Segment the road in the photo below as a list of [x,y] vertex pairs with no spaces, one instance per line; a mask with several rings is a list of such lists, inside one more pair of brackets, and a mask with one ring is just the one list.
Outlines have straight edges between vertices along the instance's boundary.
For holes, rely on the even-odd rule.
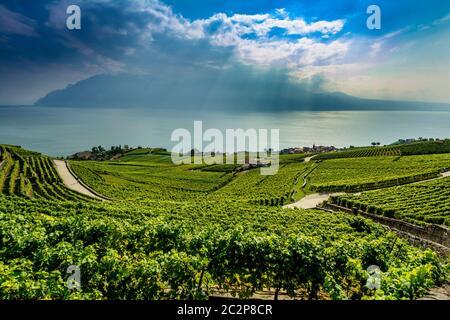
[[[312,209],[316,207],[323,202],[329,199],[330,196],[342,195],[346,193],[315,193],[306,196],[294,203],[288,204],[282,207],[284,208],[288,208],[292,209],[293,208]],[[414,182],[414,184],[426,182],[445,178],[450,176],[450,171],[442,173],[440,177],[422,181]],[[354,195],[358,195],[361,193],[357,193]],[[305,161],[306,163],[306,158]]]
[[308,157],[304,158],[304,162],[306,163],[310,161],[313,157],[315,157],[315,155],[313,156]]
[[57,172],[63,181],[64,185],[68,188],[72,190],[87,196],[104,201],[105,200],[101,198],[96,195],[88,189],[82,185],[74,175],[72,175],[67,166],[66,162],[62,160],[53,160],[55,164]]
[[330,196],[341,195],[345,193],[314,193],[316,194],[311,194],[304,197],[298,201],[294,203],[293,203],[283,206],[283,208],[291,208],[289,209],[297,208],[308,209],[312,209],[316,207],[323,202],[329,199]]

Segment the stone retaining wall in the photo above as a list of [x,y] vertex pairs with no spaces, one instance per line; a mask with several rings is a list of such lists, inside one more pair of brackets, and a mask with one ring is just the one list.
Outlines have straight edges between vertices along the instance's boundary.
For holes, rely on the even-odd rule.
[[342,211],[352,214],[360,215],[387,226],[401,236],[406,237],[412,242],[417,245],[426,247],[430,247],[442,253],[446,254],[450,253],[450,229],[435,225],[421,226],[410,223],[404,221],[383,216],[369,213],[360,210],[356,208],[351,209],[333,204],[326,203],[322,206],[327,209]]

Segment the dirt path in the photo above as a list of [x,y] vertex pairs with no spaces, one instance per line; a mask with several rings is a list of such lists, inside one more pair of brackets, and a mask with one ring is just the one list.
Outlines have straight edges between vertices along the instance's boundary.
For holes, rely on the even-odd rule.
[[293,208],[312,209],[316,207],[320,204],[326,200],[328,200],[330,196],[339,195],[345,194],[343,193],[314,193],[316,194],[311,194],[304,197],[298,201],[294,203],[293,203],[283,206],[283,208],[288,208],[292,209]]
[[441,175],[438,177],[425,180],[418,181],[410,183],[408,184],[416,184],[438,180],[448,177],[450,177],[450,171],[447,171],[439,174]]
[[306,163],[311,161],[310,160],[316,156],[317,155],[315,155],[308,157],[304,158],[304,162]]
[[69,170],[65,161],[61,160],[53,160],[55,164],[57,172],[63,181],[64,185],[68,188],[72,190],[90,197],[104,201],[104,199],[96,195],[88,189],[82,185],[79,181]]
[[436,288],[432,288],[429,293],[425,296],[417,300],[450,300],[450,284],[445,284],[444,286]]
[[[316,193],[308,195],[304,197],[297,202],[285,205],[283,208],[292,208],[313,209],[326,200],[328,200],[330,196],[342,195],[346,193],[340,192],[342,193]],[[436,178],[415,182],[409,184],[414,184],[432,181],[442,179],[450,176],[450,171],[446,171],[448,172],[441,173],[441,176]],[[359,192],[353,195],[360,195],[361,193]],[[408,185],[404,184],[402,185]]]

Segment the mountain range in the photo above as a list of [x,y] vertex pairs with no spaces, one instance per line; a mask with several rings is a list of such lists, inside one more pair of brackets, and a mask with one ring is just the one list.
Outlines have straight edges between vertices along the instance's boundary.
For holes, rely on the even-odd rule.
[[54,91],[36,101],[35,106],[89,108],[130,108],[134,107],[147,108],[198,109],[213,109],[240,110],[244,109],[265,111],[290,110],[446,110],[450,109],[450,104],[412,101],[394,101],[358,98],[339,92],[327,92],[319,88],[312,89],[306,85],[286,78],[282,81],[274,75],[272,82],[265,77],[258,77],[257,72],[244,76],[228,70],[217,77],[217,73],[190,73],[186,75],[169,73],[162,75],[106,74],[97,75],[70,85],[63,89]]

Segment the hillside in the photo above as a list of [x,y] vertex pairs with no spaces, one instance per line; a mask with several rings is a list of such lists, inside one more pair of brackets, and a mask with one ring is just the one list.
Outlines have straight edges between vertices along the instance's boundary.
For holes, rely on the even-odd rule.
[[[96,191],[111,198],[103,202],[84,196],[66,188],[58,175],[51,158],[13,146],[0,145],[0,279],[4,285],[0,286],[0,299],[207,299],[212,295],[230,294],[245,299],[264,289],[276,299],[281,295],[298,299],[414,299],[425,295],[431,287],[441,285],[448,274],[448,262],[432,250],[415,247],[386,228],[368,219],[340,212],[327,212],[320,210],[282,209],[282,204],[302,198],[313,185],[332,183],[345,187],[351,182],[360,185],[375,181],[389,181],[395,186],[398,176],[415,176],[424,172],[434,173],[450,165],[449,155],[407,156],[398,161],[396,156],[385,157],[383,161],[368,157],[304,162],[302,155],[285,157],[276,176],[261,176],[257,169],[246,172],[232,172],[225,166],[190,165],[174,166],[167,153],[151,153],[144,149],[132,152],[115,161],[70,161],[70,165],[79,179]],[[80,291],[70,290],[65,283],[67,267],[77,264],[83,275]],[[368,267],[376,264],[382,271],[379,291],[366,287],[369,276]],[[440,202],[440,191],[447,184],[432,185],[426,200],[440,204],[439,209],[445,209],[445,200]],[[396,204],[398,217],[408,216],[400,210],[411,210],[407,198],[398,195]],[[362,202],[380,202],[381,194],[363,193]],[[444,223],[447,214],[442,210],[437,218],[423,220]],[[422,206],[420,216],[427,217],[427,206]]]
[[444,139],[446,140],[434,141],[428,141],[408,143],[398,144],[394,144],[389,146],[375,147],[362,147],[352,148],[336,152],[322,153],[315,157],[316,160],[321,159],[353,158],[358,157],[388,156],[415,155],[450,153],[450,139]]
[[[405,110],[435,110],[450,109],[450,104],[429,103],[425,102],[391,101],[358,98],[338,92],[310,91],[302,84],[287,80],[284,86],[278,92],[274,86],[271,90],[265,89],[271,84],[261,80],[257,75],[249,75],[245,82],[246,98],[242,100],[242,93],[243,87],[233,81],[233,71],[222,73],[220,84],[217,83],[216,74],[191,75],[183,78],[181,82],[174,87],[173,79],[162,76],[139,76],[127,74],[107,75],[97,75],[68,86],[64,89],[51,92],[37,101],[34,105],[41,106],[87,108],[97,107],[106,108],[123,108],[130,107],[188,109],[216,108],[230,110],[240,110],[244,108],[252,110]],[[175,91],[176,95],[168,95],[164,93]]]

